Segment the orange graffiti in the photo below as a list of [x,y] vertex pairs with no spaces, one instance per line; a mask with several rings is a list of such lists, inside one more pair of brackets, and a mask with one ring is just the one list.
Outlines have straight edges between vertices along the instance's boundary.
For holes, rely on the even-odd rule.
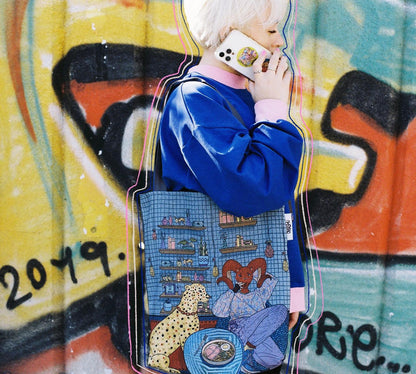
[[[110,105],[121,101],[125,101],[135,96],[150,95],[154,95],[154,90],[157,86],[156,80],[146,80],[146,83],[141,79],[125,80],[109,81],[86,83],[79,83],[76,81],[71,81],[70,88],[76,100],[82,107],[85,111],[86,115],[86,121],[91,127],[98,128],[101,126],[101,118]],[[149,88],[143,87],[145,83]]]
[[145,5],[144,0],[116,0],[116,2],[124,6],[129,7],[135,7],[140,9],[144,8]]
[[396,143],[396,139],[380,129],[372,119],[350,105],[340,105],[331,112],[331,122],[334,129],[359,137],[367,141],[371,148],[375,149],[377,156],[377,161],[370,185],[363,197],[355,206],[345,207],[342,212],[338,222],[327,231],[316,235],[317,247],[322,250],[332,250],[346,252],[370,253],[384,255],[388,253],[388,239],[391,222],[391,206],[393,195],[393,189]]
[[390,235],[389,240],[389,254],[403,253],[415,255],[415,250],[414,239],[416,236],[416,211],[415,207],[416,197],[416,187],[415,189],[416,175],[415,167],[416,161],[416,118],[409,125],[406,131],[399,139],[397,145],[396,161],[394,164],[395,176],[393,189],[394,193]]
[[[83,367],[89,367],[94,366],[98,369],[102,367],[106,367],[114,373],[123,374],[129,374],[133,373],[128,359],[122,356],[116,349],[111,340],[111,334],[108,327],[103,326],[79,338],[72,341],[63,347],[61,346],[49,350],[26,358],[19,362],[0,368],[1,370],[15,374],[25,374],[29,373],[33,374],[65,372],[65,368],[71,368],[71,364],[79,368],[80,362]],[[87,355],[93,351],[96,355],[94,358],[97,362],[92,362],[90,356]],[[85,363],[81,362],[85,359]]]

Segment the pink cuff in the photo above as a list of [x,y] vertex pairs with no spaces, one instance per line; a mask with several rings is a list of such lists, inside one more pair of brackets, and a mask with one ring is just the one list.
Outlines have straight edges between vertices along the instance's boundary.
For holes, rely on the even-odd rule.
[[294,288],[291,288],[290,303],[290,312],[296,312],[305,311],[305,304],[304,287],[298,287]]
[[284,101],[276,99],[265,99],[257,102],[254,108],[256,117],[255,118],[256,122],[264,121],[275,122],[280,119],[286,120],[288,115],[288,106]]

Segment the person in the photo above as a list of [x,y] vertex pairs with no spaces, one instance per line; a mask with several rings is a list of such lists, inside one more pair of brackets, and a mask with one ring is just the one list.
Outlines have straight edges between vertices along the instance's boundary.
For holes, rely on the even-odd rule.
[[280,365],[284,358],[283,354],[279,347],[275,342],[272,337],[281,327],[285,321],[287,314],[287,308],[283,305],[278,304],[266,307],[272,293],[278,282],[278,279],[267,273],[264,282],[258,283],[256,288],[251,292],[246,288],[244,293],[244,287],[240,290],[236,289],[228,290],[219,297],[213,306],[212,310],[214,315],[223,318],[229,317],[229,322],[228,329],[236,335],[244,345],[246,354],[245,361],[243,365],[243,371],[249,367],[252,369],[261,365],[265,368],[272,368]]
[[[288,102],[292,77],[287,58],[282,55],[281,49],[286,43],[279,29],[287,12],[288,0],[184,0],[184,9],[190,33],[204,51],[199,63],[187,72],[187,77],[199,77],[209,84],[193,81],[180,84],[170,95],[165,106],[159,127],[161,152],[162,176],[167,189],[175,191],[185,190],[202,192],[207,195],[223,210],[237,216],[249,217],[284,206],[286,212],[294,214],[294,191],[296,187],[303,148],[303,139],[295,125],[288,120]],[[260,55],[253,64],[254,80],[250,80],[215,57],[214,51],[233,29],[239,30],[273,52],[267,65],[265,54]],[[296,324],[300,311],[305,310],[304,277],[295,224],[293,226],[293,240],[288,241],[288,257],[290,265],[290,306],[289,329]],[[242,372],[260,372],[272,369],[275,374],[281,369],[266,366],[254,355],[251,363],[243,363]],[[236,110],[241,118],[237,118],[229,104]]]

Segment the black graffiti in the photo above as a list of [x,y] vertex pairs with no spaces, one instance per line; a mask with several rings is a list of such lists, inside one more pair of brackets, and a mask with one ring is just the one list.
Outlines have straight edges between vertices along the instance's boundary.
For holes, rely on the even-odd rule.
[[80,251],[82,257],[89,261],[98,259],[99,258],[102,264],[105,276],[110,277],[111,275],[108,262],[107,247],[106,243],[104,242],[97,243],[93,242],[86,242],[81,246]]
[[190,61],[188,57],[183,54],[155,48],[141,47],[129,44],[97,43],[79,45],[72,48],[66,54],[53,68],[52,77],[52,85],[58,100],[63,108],[71,117],[83,134],[87,143],[100,161],[113,175],[120,184],[127,189],[136,184],[140,187],[146,186],[147,173],[140,173],[138,179],[138,170],[132,169],[122,161],[123,138],[128,121],[135,110],[143,110],[151,105],[153,95],[139,93],[126,102],[124,98],[116,99],[105,111],[101,119],[101,126],[94,132],[81,105],[77,100],[71,82],[73,81],[86,86],[92,83],[101,82],[126,81],[135,80],[158,79],[176,73],[177,67],[185,60]]
[[[364,362],[360,353],[377,352],[379,340],[379,335],[375,327],[370,324],[364,324],[355,329],[353,325],[348,325],[345,331],[352,337],[351,352],[352,362],[357,369],[367,372],[371,371],[377,366],[381,366],[385,365],[388,370],[393,373],[399,373],[401,368],[402,373],[411,373],[411,367],[408,363],[403,365],[395,362],[387,362],[387,358],[383,356]],[[338,360],[344,360],[347,355],[348,347],[346,338],[343,334],[343,324],[339,317],[334,313],[330,311],[324,311],[317,324],[316,339],[316,355],[322,355],[326,351],[333,357]],[[314,326],[311,321],[307,316],[302,316],[299,322],[304,324],[307,329],[307,334],[298,345],[294,347],[297,352],[303,350],[312,343],[314,334]]]
[[[362,136],[358,136],[340,131],[334,128],[332,111],[341,106],[349,106],[356,109],[372,121],[372,126],[392,137],[401,137],[416,116],[416,95],[398,91],[379,79],[361,71],[350,71],[340,78],[334,87],[328,100],[327,106],[323,115],[321,125],[321,131],[325,138],[334,143],[345,145],[354,145],[360,148],[366,153],[367,161],[362,177],[354,192],[347,194],[343,194],[319,188],[306,191],[309,208],[311,224],[315,231],[326,230],[334,225],[339,219],[344,208],[356,205],[364,196],[372,180],[377,161],[377,153],[370,141]],[[306,192],[304,192],[302,199],[306,198]]]
[[[44,267],[39,261],[35,259],[32,259],[28,261],[26,268],[26,272],[28,277],[31,282],[32,286],[35,290],[39,290],[40,289],[45,285],[47,278],[46,271]],[[39,276],[39,281],[35,276],[35,272],[34,274],[35,268]]]
[[[377,345],[377,332],[373,325],[368,324],[360,326],[354,333],[354,328],[350,324],[347,328],[347,330],[351,335],[353,340],[352,349],[352,355],[353,361],[356,367],[364,371],[371,371],[376,364],[375,360],[371,360],[367,365],[361,363],[358,356],[358,350],[369,352],[375,349]],[[370,339],[368,343],[362,341],[361,338],[363,334],[368,335]]]
[[72,250],[70,247],[66,247],[62,252],[62,255],[60,259],[51,259],[50,261],[52,265],[62,270],[66,267],[68,267],[71,279],[71,280],[74,284],[78,282],[76,277],[75,274],[75,269],[72,257]]
[[11,266],[7,265],[0,268],[0,281],[6,289],[8,288],[8,284],[5,279],[5,274],[12,274],[13,282],[11,291],[6,304],[7,309],[13,309],[17,307],[28,300],[33,296],[30,292],[19,298],[17,298],[17,292],[19,287],[20,279],[19,275],[16,269]]
[[[318,355],[322,355],[325,347],[330,354],[334,357],[339,360],[343,360],[346,356],[347,349],[345,337],[341,336],[339,339],[340,346],[338,351],[330,342],[327,337],[327,333],[335,332],[339,332],[342,327],[342,323],[334,313],[330,312],[324,312],[318,323],[317,345],[316,354]],[[326,324],[328,320],[330,324]]]
[[[6,290],[10,288],[10,292],[6,304],[6,309],[13,310],[33,297],[33,292],[28,292],[23,295],[18,297],[18,292],[21,278],[16,268],[10,265],[5,265],[0,268],[0,282]],[[108,250],[106,242],[97,243],[93,241],[88,241],[81,245],[79,251],[82,258],[87,261],[94,261],[99,259],[105,276],[110,278],[111,274],[108,258]],[[47,274],[44,266],[39,260],[32,258],[26,263],[26,275],[34,290],[39,290],[43,288],[47,281]],[[64,272],[67,267],[69,272],[72,283],[77,284],[76,270],[73,260],[73,250],[69,247],[64,247],[61,252],[61,258],[57,259],[51,259],[50,264]],[[13,282],[9,283],[6,279],[6,275],[11,275],[7,278]],[[119,259],[124,259],[124,256],[119,256]]]

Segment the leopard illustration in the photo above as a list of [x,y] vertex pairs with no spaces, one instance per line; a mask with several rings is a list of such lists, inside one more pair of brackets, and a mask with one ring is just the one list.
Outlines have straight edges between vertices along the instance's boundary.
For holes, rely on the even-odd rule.
[[170,362],[169,355],[173,353],[180,345],[183,349],[186,339],[195,332],[199,331],[199,319],[197,313],[198,302],[208,302],[210,296],[208,295],[204,286],[200,284],[186,285],[186,287],[179,304],[171,314],[157,324],[151,333],[149,341],[150,346],[148,363],[150,367],[157,368],[169,373],[181,373],[177,370],[170,367]]

